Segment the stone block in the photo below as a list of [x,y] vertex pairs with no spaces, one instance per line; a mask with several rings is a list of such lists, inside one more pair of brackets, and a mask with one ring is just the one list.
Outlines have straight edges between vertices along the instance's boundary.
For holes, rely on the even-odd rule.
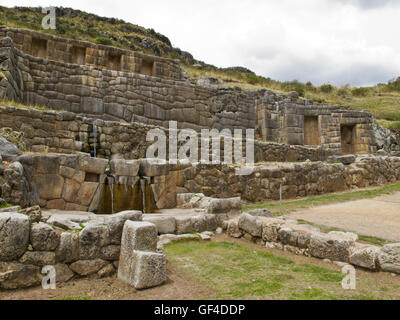
[[58,233],[49,225],[44,223],[40,223],[32,226],[30,236],[30,241],[33,248],[37,251],[54,251],[58,246],[60,241],[60,237]]
[[33,265],[41,267],[49,265],[54,265],[56,260],[55,259],[55,253],[53,252],[40,252],[36,251],[32,252],[28,251],[21,257],[20,262],[27,265]]
[[381,270],[388,272],[396,273],[400,273],[400,243],[396,243],[394,244],[390,244],[386,245],[380,249],[378,256],[378,259]]
[[63,234],[62,232],[60,239],[60,243],[55,253],[56,255],[56,261],[62,263],[72,263],[78,260],[79,260],[79,235],[74,233],[72,233],[64,232]]
[[244,213],[240,216],[239,220],[239,224],[238,225],[240,230],[245,232],[249,234],[254,237],[261,237],[262,235],[262,225],[261,221],[254,217],[246,213]]
[[74,272],[81,276],[86,276],[91,275],[96,273],[104,267],[109,264],[108,262],[101,259],[96,259],[94,260],[80,260],[70,265],[70,269]]
[[155,224],[158,232],[160,234],[171,234],[175,233],[176,227],[176,221],[174,217],[167,217],[159,215],[144,215],[143,217],[143,221],[146,221]]
[[30,224],[29,217],[21,214],[15,213],[0,213],[0,261],[11,261],[16,260],[22,256],[25,252],[28,246],[29,240],[30,228]]
[[112,215],[108,220],[107,225],[109,232],[111,243],[117,245],[121,244],[121,239],[124,226],[126,221],[130,220],[131,221],[142,221],[142,212],[140,211],[126,211],[116,214]]
[[134,177],[138,176],[139,171],[140,167],[140,161],[138,160],[112,160],[110,163],[111,169],[111,173],[112,173],[118,176],[129,176]]

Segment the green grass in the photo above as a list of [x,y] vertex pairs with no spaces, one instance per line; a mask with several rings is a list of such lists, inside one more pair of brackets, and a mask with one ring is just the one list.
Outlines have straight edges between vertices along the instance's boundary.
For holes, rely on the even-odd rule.
[[382,287],[393,287],[393,283],[379,283],[378,287],[371,288],[371,282],[368,278],[358,277],[357,291],[346,291],[342,289],[341,283],[344,276],[338,270],[301,262],[273,254],[263,249],[255,249],[250,245],[226,242],[213,242],[207,243],[194,240],[186,240],[178,242],[173,242],[165,246],[166,254],[170,262],[177,266],[183,271],[193,276],[196,280],[210,289],[213,293],[206,299],[296,299],[300,300],[371,299],[390,298],[393,293],[389,290],[381,290]]
[[4,204],[0,204],[0,209],[4,209],[7,208],[12,207],[12,205],[5,203]]
[[9,100],[0,99],[0,106],[12,106],[16,108],[29,109],[34,109],[42,111],[49,111],[62,112],[66,110],[56,110],[48,108],[44,106],[34,105],[28,105]]
[[[284,201],[282,204],[282,213],[288,213],[300,209],[342,202],[373,198],[378,196],[391,194],[400,191],[400,182],[389,185],[374,189],[366,190],[344,193],[327,195],[312,197],[304,199],[291,201]],[[248,211],[254,209],[264,208],[268,209],[275,215],[280,215],[280,204],[278,203],[260,202],[255,204],[251,204],[243,206],[243,211]]]

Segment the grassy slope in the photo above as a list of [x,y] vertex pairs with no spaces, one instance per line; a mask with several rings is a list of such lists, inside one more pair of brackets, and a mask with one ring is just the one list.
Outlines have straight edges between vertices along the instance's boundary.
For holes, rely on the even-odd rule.
[[165,246],[169,261],[173,263],[215,292],[214,296],[204,298],[217,299],[299,299],[303,300],[366,299],[398,299],[400,295],[399,286],[399,281],[389,277],[373,282],[368,275],[357,274],[357,291],[346,291],[342,289],[341,282],[344,277],[337,268],[306,263],[304,259],[293,258],[270,253],[267,249],[257,248],[250,244],[223,242],[216,242],[204,243],[196,241],[185,241],[183,242],[174,242]]
[[[252,89],[259,88],[265,88],[284,93],[290,91],[298,91],[300,95],[321,103],[338,104],[357,110],[370,110],[383,126],[396,130],[400,128],[400,80],[391,85],[382,84],[367,88],[353,88],[346,86],[340,88],[328,85],[316,87],[310,83],[304,84],[296,81],[282,82],[259,76],[249,70],[243,68],[237,69],[233,68],[223,69],[195,60],[189,53],[183,52],[179,49],[173,48],[169,39],[151,29],[147,29],[118,19],[101,17],[76,10],[61,8],[57,8],[57,30],[42,30],[41,25],[41,20],[44,16],[39,8],[25,8],[21,7],[9,8],[0,6],[0,24],[5,24],[12,27],[21,27],[48,33],[67,38],[80,39],[100,43],[107,43],[114,46],[180,60],[183,68],[195,79],[200,76],[212,76],[216,77],[228,85]],[[143,39],[146,38],[148,45],[144,45]]]

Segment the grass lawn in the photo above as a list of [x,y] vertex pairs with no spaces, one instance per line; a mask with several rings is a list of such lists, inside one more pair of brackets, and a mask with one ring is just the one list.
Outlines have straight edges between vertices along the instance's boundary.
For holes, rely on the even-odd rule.
[[[312,197],[300,200],[286,201],[282,202],[282,214],[284,214],[300,209],[336,203],[357,200],[374,198],[379,196],[391,194],[396,192],[400,192],[400,182],[397,183],[377,188],[365,190],[319,196]],[[253,209],[266,208],[270,210],[275,215],[280,215],[280,206],[279,202],[260,202],[255,204],[251,204],[243,206],[243,211],[248,211]]]
[[190,274],[199,282],[212,290],[216,295],[203,298],[208,299],[284,299],[307,300],[327,300],[342,299],[363,300],[386,299],[400,299],[400,277],[393,277],[389,274],[377,273],[369,273],[357,270],[357,291],[344,291],[341,285],[343,277],[339,268],[316,259],[288,255],[284,253],[272,253],[266,248],[242,241],[228,242],[223,240],[212,242],[188,241],[174,242],[165,246],[166,253],[169,261],[186,273]]

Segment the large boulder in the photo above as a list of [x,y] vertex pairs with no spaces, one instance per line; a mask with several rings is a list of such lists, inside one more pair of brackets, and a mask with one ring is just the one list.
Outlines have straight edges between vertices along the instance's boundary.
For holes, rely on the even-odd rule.
[[31,252],[32,251],[28,251],[21,257],[20,262],[27,265],[33,265],[41,267],[49,265],[54,265],[56,260],[55,259],[55,253],[53,252],[41,252],[37,251]]
[[109,233],[109,229],[104,225],[93,223],[85,227],[80,233],[79,237],[80,241],[79,246],[79,256],[81,260],[90,260],[98,258],[100,254],[101,247],[107,246],[111,243]]
[[101,259],[97,259],[93,260],[80,260],[70,265],[70,269],[74,272],[81,276],[86,276],[91,275],[96,273],[109,264],[108,262]]
[[0,288],[8,290],[26,288],[38,285],[41,283],[43,277],[40,273],[40,268],[36,266],[30,265],[26,265],[19,263],[14,263],[0,262]]
[[310,252],[312,256],[323,259],[330,259],[335,261],[339,261],[348,263],[349,261],[350,251],[351,247],[355,245],[355,241],[341,238],[330,235],[330,236],[323,234],[313,234],[311,238],[309,246]]
[[22,154],[22,153],[15,145],[4,138],[2,137],[0,137],[0,154],[5,161],[11,161],[13,160]]
[[380,248],[379,247],[362,245],[360,244],[356,244],[352,249],[351,247],[350,253],[349,262],[353,265],[372,270],[376,270],[377,268],[377,264],[378,256]]
[[58,247],[60,240],[60,235],[49,225],[41,222],[41,223],[33,225],[31,229],[30,240],[33,248],[37,251],[54,251]]
[[144,215],[143,217],[143,221],[146,221],[155,224],[157,228],[158,233],[161,234],[171,234],[175,233],[176,227],[176,221],[174,217],[168,217],[160,215]]
[[60,235],[60,243],[55,253],[56,255],[56,261],[60,263],[71,263],[75,262],[79,260],[79,235],[74,233],[65,232]]
[[167,280],[167,276],[166,259],[165,255],[158,253],[150,252],[134,251],[134,259],[135,271],[132,285],[138,290],[150,288],[158,286],[162,284]]
[[246,213],[244,213],[240,216],[238,225],[240,230],[244,232],[249,234],[254,237],[261,238],[262,234],[262,225],[261,221],[254,217]]
[[381,269],[384,271],[396,273],[400,273],[400,243],[396,243],[394,244],[389,244],[382,247],[379,253],[378,258],[379,264]]
[[130,220],[131,221],[142,221],[142,212],[140,211],[126,211],[116,214],[112,215],[108,220],[107,225],[109,232],[111,243],[117,245],[121,244],[121,239],[124,226],[126,221]]
[[11,261],[19,259],[23,255],[27,249],[29,242],[30,225],[28,217],[24,215],[17,213],[2,213],[0,216],[0,261]]
[[222,213],[239,214],[243,211],[242,210],[241,198],[239,197],[235,198],[219,199],[211,199],[208,208],[208,213],[218,214]]

